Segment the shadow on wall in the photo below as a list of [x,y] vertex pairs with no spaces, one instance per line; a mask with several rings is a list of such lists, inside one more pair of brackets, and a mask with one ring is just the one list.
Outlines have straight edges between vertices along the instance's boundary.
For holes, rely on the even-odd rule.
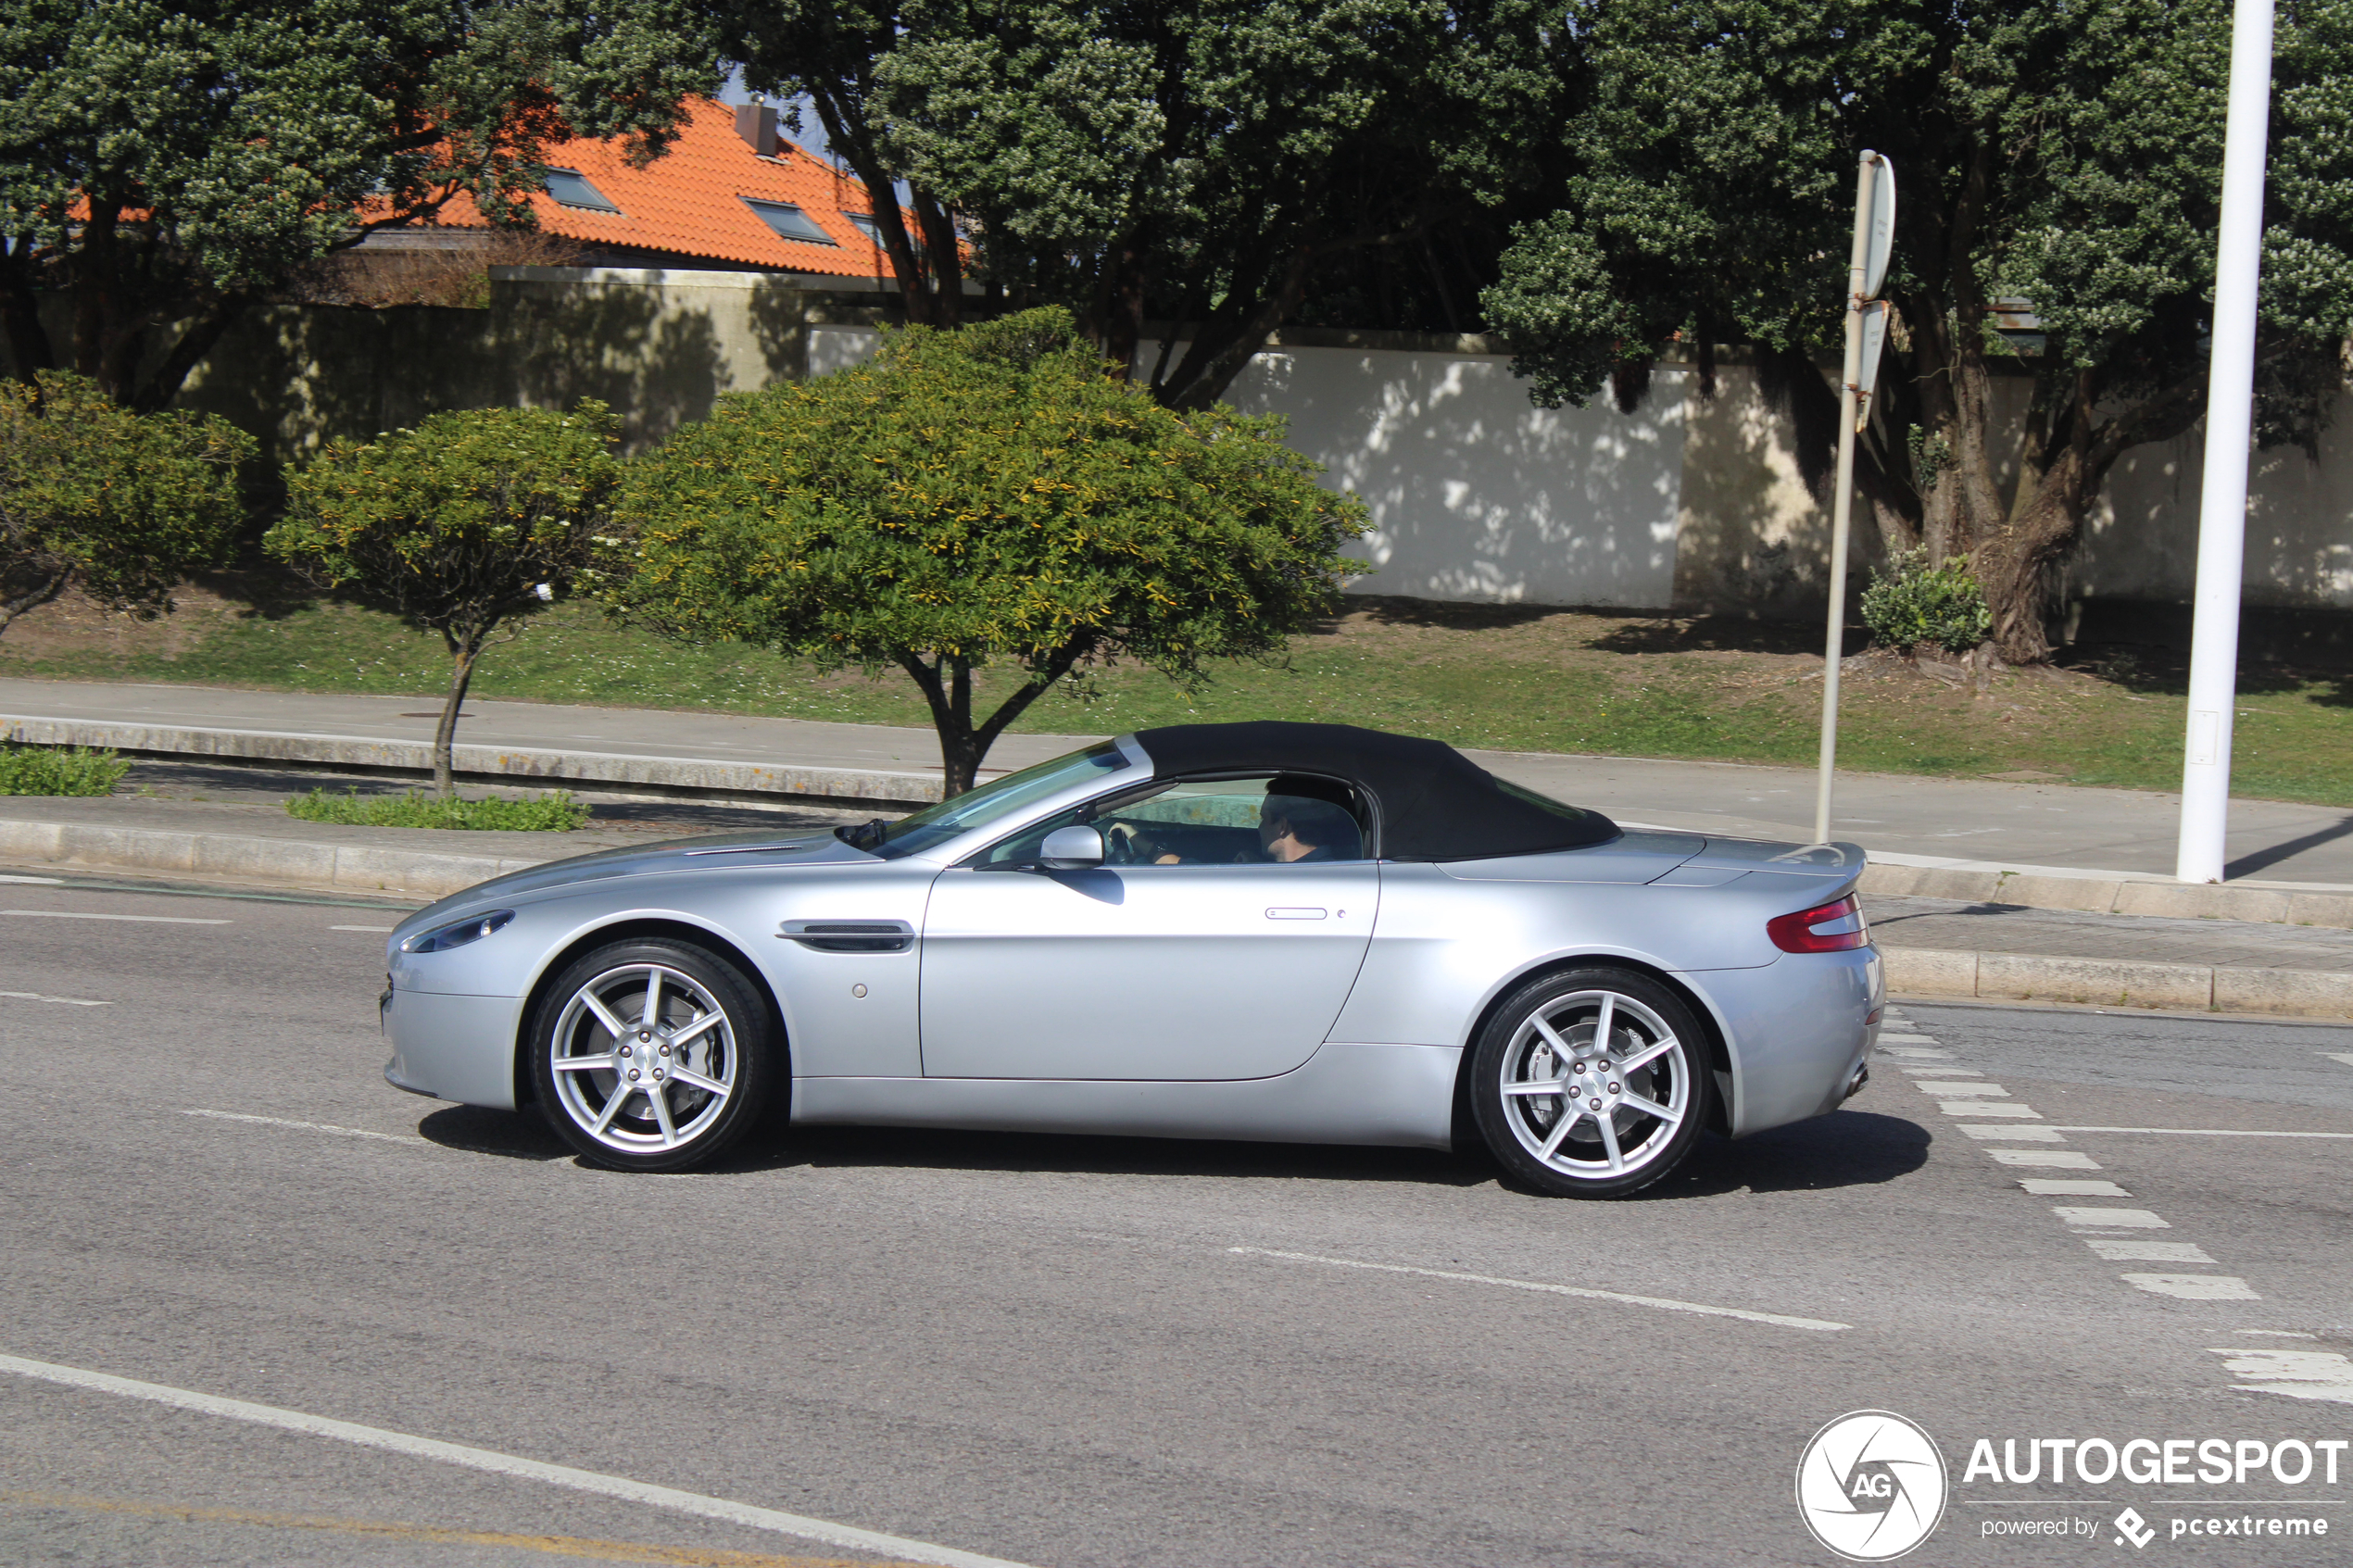
[[[2246,543],[2245,599],[2248,605],[2353,607],[2353,398],[2339,397],[2318,443],[2318,461],[2293,445],[2253,453]],[[2112,469],[2106,495],[2086,522],[2084,542],[2067,568],[2065,593],[2068,598],[2164,600],[2184,597],[2195,578],[2205,431],[2203,420],[2171,441],[2131,450]]]
[[1370,509],[1374,530],[1350,552],[1376,569],[1350,584],[1353,592],[1463,601],[1667,608],[1673,587],[1683,456],[1682,370],[1663,370],[1651,401],[1630,417],[1605,406],[1546,410],[1535,408],[1502,357],[1296,346],[1262,352],[1235,382],[1228,399],[1246,413],[1283,412],[1289,419],[1289,445],[1327,466],[1323,483],[1359,495]]
[[683,423],[701,419],[734,381],[711,310],[688,293],[635,283],[585,282],[565,286],[496,290],[491,315],[502,358],[517,378],[512,400],[530,406],[567,408],[588,397],[604,401],[621,416],[623,451],[634,452],[660,443]]

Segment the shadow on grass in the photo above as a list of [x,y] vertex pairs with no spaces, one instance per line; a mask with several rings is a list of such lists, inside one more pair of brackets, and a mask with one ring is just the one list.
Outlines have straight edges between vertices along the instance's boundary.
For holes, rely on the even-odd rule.
[[[874,1127],[766,1128],[703,1173],[717,1178],[798,1168],[948,1171],[1390,1184],[1464,1189],[1492,1185],[1527,1197],[1480,1148],[1456,1154],[1417,1149]],[[1867,1112],[1841,1111],[1736,1142],[1706,1135],[1679,1173],[1631,1197],[1637,1202],[1715,1197],[1733,1192],[1777,1193],[1883,1184],[1919,1169],[1926,1160],[1931,1135],[1912,1122]],[[421,1135],[452,1149],[539,1162],[577,1158],[533,1109],[518,1113],[454,1106],[428,1113],[417,1125]]]

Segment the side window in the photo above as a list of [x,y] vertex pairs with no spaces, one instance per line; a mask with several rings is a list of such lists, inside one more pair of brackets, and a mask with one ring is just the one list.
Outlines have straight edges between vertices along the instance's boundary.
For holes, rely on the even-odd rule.
[[1140,797],[1083,807],[1030,828],[984,852],[975,864],[1009,866],[1034,862],[1045,836],[1063,826],[1092,825],[1104,834],[1107,863],[1130,866],[1294,863],[1362,859],[1365,845],[1354,792],[1338,782],[1302,775],[1268,774],[1239,778],[1175,782]]

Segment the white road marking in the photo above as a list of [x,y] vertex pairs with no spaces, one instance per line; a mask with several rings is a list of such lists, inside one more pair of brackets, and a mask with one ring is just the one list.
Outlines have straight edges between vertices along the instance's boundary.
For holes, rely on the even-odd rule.
[[2242,1279],[2234,1276],[2194,1274],[2123,1273],[2120,1278],[2147,1292],[2191,1300],[2240,1300],[2261,1299]]
[[2327,1400],[2353,1404],[2353,1361],[2337,1352],[2210,1348],[2210,1352],[2225,1357],[2225,1370],[2248,1381],[2233,1385],[2242,1391],[2266,1392],[2301,1399]]
[[2048,1126],[2024,1126],[1985,1125],[1963,1123],[1958,1125],[1957,1130],[1976,1139],[1982,1140],[1997,1139],[2013,1142],[2041,1142],[2053,1143],[2064,1141],[2057,1130]]
[[2319,1053],[2329,1059],[2349,1066],[2353,1066],[2353,1053],[2325,1052]]
[[2133,1239],[2086,1238],[2085,1245],[2106,1261],[2155,1261],[2211,1265],[2217,1262],[2196,1244]]
[[1228,1253],[1376,1272],[1396,1273],[1649,1307],[1655,1309],[1731,1318],[1789,1327],[1818,1331],[1841,1331],[1852,1326],[1842,1323],[1569,1286],[1411,1266],[1327,1257],[1249,1247],[1232,1247]]
[[0,997],[32,1000],[65,1005],[90,1007],[111,1005],[108,1001],[45,995],[37,993],[7,991],[0,993]]
[[2340,1139],[2353,1138],[2353,1133],[2247,1130],[2234,1129],[2203,1129],[2072,1125],[2055,1125],[2054,1130],[2062,1133],[2093,1133],[2271,1137]]
[[1961,1069],[1942,1063],[1913,1065],[1898,1063],[1898,1071],[1913,1077],[1932,1079],[1959,1077],[1982,1078],[1982,1073],[1975,1070]]
[[58,885],[62,884],[63,879],[35,876],[15,875],[0,875],[0,884],[15,884]]
[[333,931],[341,932],[388,934],[396,928],[375,925],[333,925],[329,929]]
[[2114,1182],[2103,1180],[2080,1180],[2040,1178],[2020,1178],[2018,1185],[2029,1195],[2057,1197],[2098,1197],[2129,1198],[2133,1195]]
[[1950,1098],[1971,1097],[2008,1098],[2008,1091],[1997,1084],[1940,1080],[1916,1081],[1915,1086],[1925,1094]]
[[2053,1212],[2070,1225],[2083,1228],[2154,1229],[2170,1228],[2170,1224],[2153,1211],[2136,1209],[2091,1207],[2054,1206]]
[[271,1126],[360,1138],[408,1144],[426,1144],[431,1141],[414,1135],[396,1135],[329,1124],[204,1109],[186,1109],[180,1113],[208,1119]]
[[19,909],[0,909],[0,916],[102,921],[149,923],[177,923],[201,925],[217,925],[232,923],[230,920],[105,913]]
[[1883,1043],[1877,1047],[1884,1054],[1900,1058],[1919,1060],[1950,1059],[1953,1055],[1950,1051],[1899,1046],[1888,1046]]
[[1025,1568],[1009,1561],[630,1479],[288,1410],[1,1354],[0,1370],[70,1387],[107,1393],[517,1478],[525,1479],[894,1558],[955,1568]]
[[2012,1166],[2085,1170],[2097,1170],[2103,1168],[2080,1151],[2068,1149],[2023,1148],[1994,1148],[1984,1151],[1996,1162]]
[[1931,1046],[1935,1044],[1933,1037],[1922,1034],[1892,1032],[1883,1031],[1878,1038],[1881,1044],[1897,1043]]
[[2040,1113],[2022,1104],[1946,1098],[1941,1102],[1940,1109],[1945,1115],[1959,1117],[2008,1117],[2042,1121]]

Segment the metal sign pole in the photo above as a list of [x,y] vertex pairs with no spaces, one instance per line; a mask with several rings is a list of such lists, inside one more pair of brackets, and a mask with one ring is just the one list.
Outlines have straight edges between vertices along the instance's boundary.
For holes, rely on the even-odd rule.
[[1881,182],[1880,155],[1867,150],[1860,157],[1847,297],[1829,582],[1823,702],[1814,842],[1829,843],[1836,744],[1856,437],[1863,370],[1864,307],[1881,280],[1869,274],[1884,270],[1885,243],[1874,245],[1874,231],[1892,231],[1892,210],[1874,224],[1874,191]]
[[2177,876],[2184,884],[2223,881],[2252,414],[2253,377],[2273,21],[2273,0],[2237,0],[2234,15],[2212,328]]

